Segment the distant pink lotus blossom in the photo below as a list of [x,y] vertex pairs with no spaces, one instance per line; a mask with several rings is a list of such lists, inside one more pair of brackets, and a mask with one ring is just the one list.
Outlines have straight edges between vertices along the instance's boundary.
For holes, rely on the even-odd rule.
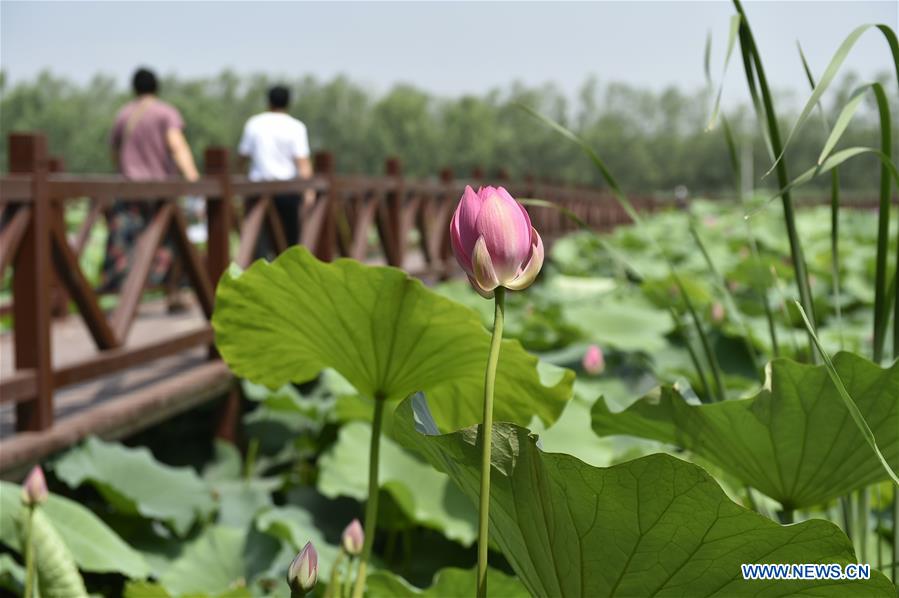
[[711,305],[710,310],[711,317],[712,321],[716,323],[720,323],[724,321],[725,317],[725,308],[721,303],[716,301]]
[[583,358],[582,363],[583,368],[588,374],[597,375],[603,372],[605,368],[604,354],[598,345],[590,345],[587,350]]
[[307,542],[303,549],[294,559],[290,565],[288,571],[287,580],[293,594],[304,595],[313,589],[317,581],[318,569],[318,557],[317,552],[311,542]]
[[45,477],[42,469],[39,465],[35,465],[31,470],[24,482],[22,488],[22,499],[25,504],[32,505],[36,505],[44,502],[48,497],[48,490]]
[[353,521],[344,529],[341,540],[344,550],[349,554],[355,556],[361,554],[364,542],[364,532],[359,519],[353,519]]
[[522,290],[533,283],[542,266],[544,258],[544,247],[540,236],[533,227],[526,211],[503,187],[482,187],[475,193],[471,187],[467,186],[453,216],[450,226],[450,235],[454,254],[476,291],[486,298],[492,297],[496,288],[501,287],[511,290]]

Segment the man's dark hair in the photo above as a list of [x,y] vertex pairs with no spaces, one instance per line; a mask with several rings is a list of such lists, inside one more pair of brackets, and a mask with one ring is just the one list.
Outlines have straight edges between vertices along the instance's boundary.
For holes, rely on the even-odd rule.
[[286,109],[290,100],[290,93],[287,87],[281,85],[277,85],[270,88],[268,92],[269,107],[276,109]]
[[136,95],[141,95],[155,93],[158,91],[158,82],[155,74],[147,68],[139,68],[134,74],[132,81],[132,86]]

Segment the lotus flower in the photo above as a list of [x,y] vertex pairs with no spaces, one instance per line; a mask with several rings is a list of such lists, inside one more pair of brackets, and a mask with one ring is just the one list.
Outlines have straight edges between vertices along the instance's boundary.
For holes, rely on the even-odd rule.
[[719,324],[723,322],[726,314],[724,306],[719,302],[715,302],[711,305],[710,312],[711,318],[713,322]]
[[596,345],[590,345],[587,350],[583,358],[582,363],[583,368],[588,374],[595,375],[600,374],[605,368],[604,356],[602,350]]
[[314,547],[311,542],[307,542],[303,549],[294,559],[290,565],[288,571],[287,580],[290,587],[292,596],[303,596],[310,591],[316,585],[318,570],[318,556]]
[[364,542],[364,534],[362,526],[358,519],[353,519],[353,521],[344,529],[341,540],[344,550],[349,554],[355,556],[361,554]]
[[35,465],[26,478],[22,487],[22,501],[28,505],[36,505],[44,502],[48,496],[48,491],[45,477],[41,467],[39,465]]
[[450,234],[455,257],[467,275],[473,287],[484,297],[491,298],[496,288],[501,287],[511,290],[522,290],[531,285],[542,267],[544,256],[544,248],[541,238],[532,225],[526,210],[502,187],[481,187],[476,194],[468,185],[453,215],[450,227]]

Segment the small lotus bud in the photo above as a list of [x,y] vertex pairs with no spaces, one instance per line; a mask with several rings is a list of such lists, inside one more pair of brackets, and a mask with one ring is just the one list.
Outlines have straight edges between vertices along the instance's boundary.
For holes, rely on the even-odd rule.
[[602,350],[596,345],[590,345],[587,350],[583,358],[582,363],[583,368],[588,374],[595,375],[602,373],[605,368],[604,356]]
[[287,578],[288,584],[291,590],[291,597],[303,596],[313,589],[317,581],[318,567],[318,556],[316,551],[311,542],[307,542],[301,552],[297,555],[289,566]]
[[364,534],[362,526],[358,519],[354,519],[344,530],[342,536],[342,546],[347,553],[354,556],[361,554],[364,542]]
[[25,480],[22,487],[22,502],[28,505],[36,505],[44,502],[48,496],[48,491],[45,476],[40,466],[36,465],[32,469]]
[[532,225],[527,211],[502,187],[495,188],[487,186],[476,191],[467,186],[452,218],[450,228],[451,245],[458,262],[468,276],[470,283],[478,293],[487,298],[492,298],[496,288],[501,287],[512,290],[523,290],[534,282],[543,264],[544,248],[540,235]]
[[712,321],[716,323],[720,323],[724,321],[725,317],[725,309],[723,305],[719,302],[714,302],[710,308],[710,313]]

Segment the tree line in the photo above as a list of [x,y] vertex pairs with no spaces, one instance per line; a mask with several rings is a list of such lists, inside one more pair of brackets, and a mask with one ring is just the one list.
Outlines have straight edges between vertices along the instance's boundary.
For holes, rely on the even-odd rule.
[[[514,178],[526,176],[567,183],[602,186],[600,177],[583,152],[520,108],[525,104],[581,134],[599,153],[625,189],[638,193],[669,193],[677,185],[686,185],[692,192],[723,195],[733,194],[734,178],[721,128],[707,131],[712,92],[708,89],[651,91],[620,83],[601,83],[589,78],[573,99],[551,84],[528,86],[518,83],[478,95],[441,97],[405,83],[379,94],[344,76],[323,80],[310,76],[287,81],[259,74],[244,77],[226,70],[217,76],[202,78],[165,77],[161,81],[161,96],[179,109],[187,122],[186,134],[198,159],[209,144],[235,148],[247,117],[264,109],[266,88],[277,81],[292,88],[291,113],[307,124],[313,149],[333,152],[338,172],[380,174],[387,156],[399,156],[409,176],[434,176],[446,166],[462,177],[479,167],[490,177],[502,169]],[[123,82],[101,75],[82,85],[45,71],[34,78],[11,85],[0,78],[0,132],[41,130],[47,134],[52,154],[63,157],[68,172],[110,172],[113,168],[107,143],[115,111],[131,96]],[[750,146],[756,180],[771,165],[755,117],[745,104],[727,109],[738,143]],[[796,174],[814,164],[828,133],[818,118],[808,123],[794,142],[789,161]],[[874,159],[858,158],[841,168],[841,186],[848,192],[869,193],[877,189],[879,169]],[[840,145],[878,146],[880,137],[877,111],[870,106],[856,115]],[[858,81],[851,75],[844,78],[822,109],[831,124]],[[793,124],[797,107],[809,94],[804,90],[796,95],[780,94],[781,104],[793,107],[791,111],[780,109],[784,132]],[[828,188],[829,176],[811,184],[812,191]],[[7,168],[6,142],[0,143],[0,163]],[[893,143],[899,142],[899,135],[894,124]]]

